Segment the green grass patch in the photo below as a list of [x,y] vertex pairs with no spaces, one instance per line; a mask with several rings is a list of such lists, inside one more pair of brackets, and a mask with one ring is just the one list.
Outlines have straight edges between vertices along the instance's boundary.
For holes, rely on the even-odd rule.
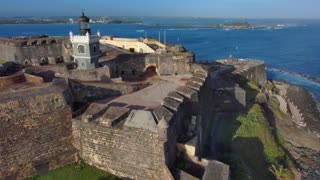
[[100,170],[96,168],[83,163],[79,165],[77,164],[71,164],[66,166],[49,172],[49,173],[31,178],[29,179],[32,180],[114,180],[121,179],[107,172]]
[[[290,163],[285,153],[281,147],[280,143],[285,143],[285,139],[280,139],[281,135],[277,137],[279,142],[276,141],[267,118],[266,118],[264,110],[261,105],[254,103],[256,98],[259,98],[259,90],[258,86],[251,82],[249,82],[242,86],[247,92],[247,101],[248,107],[247,112],[235,114],[230,114],[223,120],[219,131],[218,144],[218,159],[230,165],[231,169],[231,179],[275,179],[269,169],[272,164],[281,164],[290,169]],[[272,99],[272,103],[267,104],[274,109],[279,111],[279,104],[276,99]],[[264,95],[261,92],[261,99]]]
[[0,64],[2,64],[6,62],[5,60],[1,60],[0,58]]
[[280,119],[284,118],[283,117],[282,113],[279,108],[280,104],[278,100],[274,97],[271,97],[268,102],[268,107],[272,112],[274,114],[275,118]]
[[[284,156],[285,154],[278,146],[275,142],[275,141],[272,135],[269,124],[266,118],[265,118],[263,110],[260,105],[255,104],[250,110],[248,114],[244,115],[240,115],[236,120],[241,122],[241,124],[233,138],[235,140],[238,138],[253,138],[256,143],[255,143],[253,144],[260,143],[263,152],[258,152],[258,150],[255,150],[256,154],[257,152],[259,156],[264,156],[268,164],[272,164],[277,162],[277,158],[278,159]],[[251,147],[254,148],[261,148],[257,146],[255,147]],[[255,165],[254,161],[256,160],[253,160],[253,166]],[[250,151],[249,148],[248,151]],[[262,154],[259,153],[264,153]]]

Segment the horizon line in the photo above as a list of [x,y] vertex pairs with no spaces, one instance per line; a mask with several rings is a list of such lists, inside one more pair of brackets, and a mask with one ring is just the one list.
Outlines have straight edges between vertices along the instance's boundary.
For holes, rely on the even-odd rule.
[[[104,15],[94,15],[90,16],[90,14],[87,14],[88,17],[129,17],[134,18],[132,17],[139,18],[183,18],[202,19],[269,19],[292,20],[320,20],[320,17],[215,17],[197,16],[149,16],[129,15],[123,15],[125,16],[117,15],[108,15],[110,16]],[[26,17],[40,17],[38,18],[45,17],[50,18],[50,17],[54,18],[55,17],[77,17],[80,15],[53,15],[49,16],[37,15],[23,15],[5,16],[1,16],[0,14],[0,18],[7,18]]]

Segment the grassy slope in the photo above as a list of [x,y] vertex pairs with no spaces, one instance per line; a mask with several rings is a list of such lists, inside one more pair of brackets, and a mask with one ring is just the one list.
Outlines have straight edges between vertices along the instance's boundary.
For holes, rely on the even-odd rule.
[[113,175],[104,171],[98,169],[94,167],[84,164],[80,165],[72,164],[61,168],[51,171],[47,174],[31,178],[30,180],[113,180],[120,179]]
[[218,159],[231,165],[232,179],[273,179],[268,170],[269,165],[279,162],[283,162],[286,157],[285,153],[275,141],[269,124],[264,114],[263,108],[258,104],[253,104],[255,97],[258,93],[258,88],[252,83],[248,83],[243,87],[247,92],[247,101],[249,108],[247,112],[242,114],[229,114],[227,118],[222,123],[219,134],[219,138]]

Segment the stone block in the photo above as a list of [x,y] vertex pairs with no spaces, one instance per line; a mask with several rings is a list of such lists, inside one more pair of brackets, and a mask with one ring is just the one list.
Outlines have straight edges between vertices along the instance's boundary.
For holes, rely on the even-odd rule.
[[85,122],[90,122],[96,119],[105,113],[107,107],[103,104],[92,103],[87,110],[81,117],[81,120]]
[[181,95],[174,91],[173,91],[169,93],[168,92],[168,97],[174,100],[182,103],[183,102],[185,98]]
[[216,177],[213,179],[220,180],[229,180],[230,178],[230,173],[229,166],[221,162],[215,161],[209,161],[209,163],[205,169],[205,171],[204,175],[202,179],[205,180],[211,180],[213,176],[214,177]]
[[137,110],[133,110],[129,115],[124,125],[126,127],[142,129],[154,132],[157,132],[157,125],[155,120],[151,112],[149,111]]
[[208,76],[201,74],[197,73],[192,76],[194,77],[201,80],[205,81],[207,77]]
[[188,81],[186,84],[186,86],[197,91],[200,91],[201,85],[198,84],[191,81]]
[[168,122],[170,122],[173,117],[173,113],[168,110],[168,109],[163,106],[160,106],[156,108],[153,112],[153,113],[155,117],[158,122],[163,118]]
[[194,90],[188,87],[182,86],[178,88],[177,87],[176,92],[177,92],[187,98],[192,101],[197,101],[197,91]]
[[173,111],[177,112],[179,108],[181,103],[172,99],[168,97],[166,97],[162,103],[162,105]]
[[110,127],[112,127],[119,123],[121,121],[128,117],[129,113],[130,110],[128,108],[115,106],[112,106],[107,109],[107,110],[101,117],[100,119],[99,117],[98,123],[105,126]]
[[205,81],[203,79],[195,78],[197,77],[193,77],[188,80],[192,82],[195,83],[196,83],[202,86]]
[[54,65],[58,62],[56,62],[56,57],[48,57],[48,64],[53,65]]

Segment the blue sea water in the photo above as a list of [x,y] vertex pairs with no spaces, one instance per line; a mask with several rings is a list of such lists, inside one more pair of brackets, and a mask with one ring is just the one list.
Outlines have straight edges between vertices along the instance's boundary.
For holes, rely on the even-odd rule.
[[[146,24],[172,24],[166,27],[148,26],[136,24],[96,24],[92,25],[92,32],[100,31],[102,35],[111,35],[125,37],[142,37],[146,35],[158,39],[161,32],[161,40],[163,40],[163,32],[166,31],[167,41],[172,44],[182,44],[188,49],[195,52],[197,61],[223,59],[231,55],[236,58],[247,58],[264,60],[268,69],[267,72],[269,78],[284,80],[294,84],[303,86],[313,93],[320,102],[320,83],[311,81],[297,74],[281,72],[273,69],[279,69],[290,72],[296,72],[315,77],[320,78],[320,20],[265,20],[253,19],[245,20],[252,24],[258,25],[271,24],[280,24],[277,26],[263,26],[252,29],[225,29],[207,28],[185,27],[174,26],[177,24],[193,24],[200,25],[222,23],[229,23],[243,21],[238,19],[208,19],[186,18],[182,19],[166,18],[149,18],[145,19],[140,19]],[[44,34],[55,36],[68,36],[69,31],[78,32],[78,26],[75,24],[51,24],[49,25],[0,25],[0,36],[8,37],[13,36],[26,36]]]

